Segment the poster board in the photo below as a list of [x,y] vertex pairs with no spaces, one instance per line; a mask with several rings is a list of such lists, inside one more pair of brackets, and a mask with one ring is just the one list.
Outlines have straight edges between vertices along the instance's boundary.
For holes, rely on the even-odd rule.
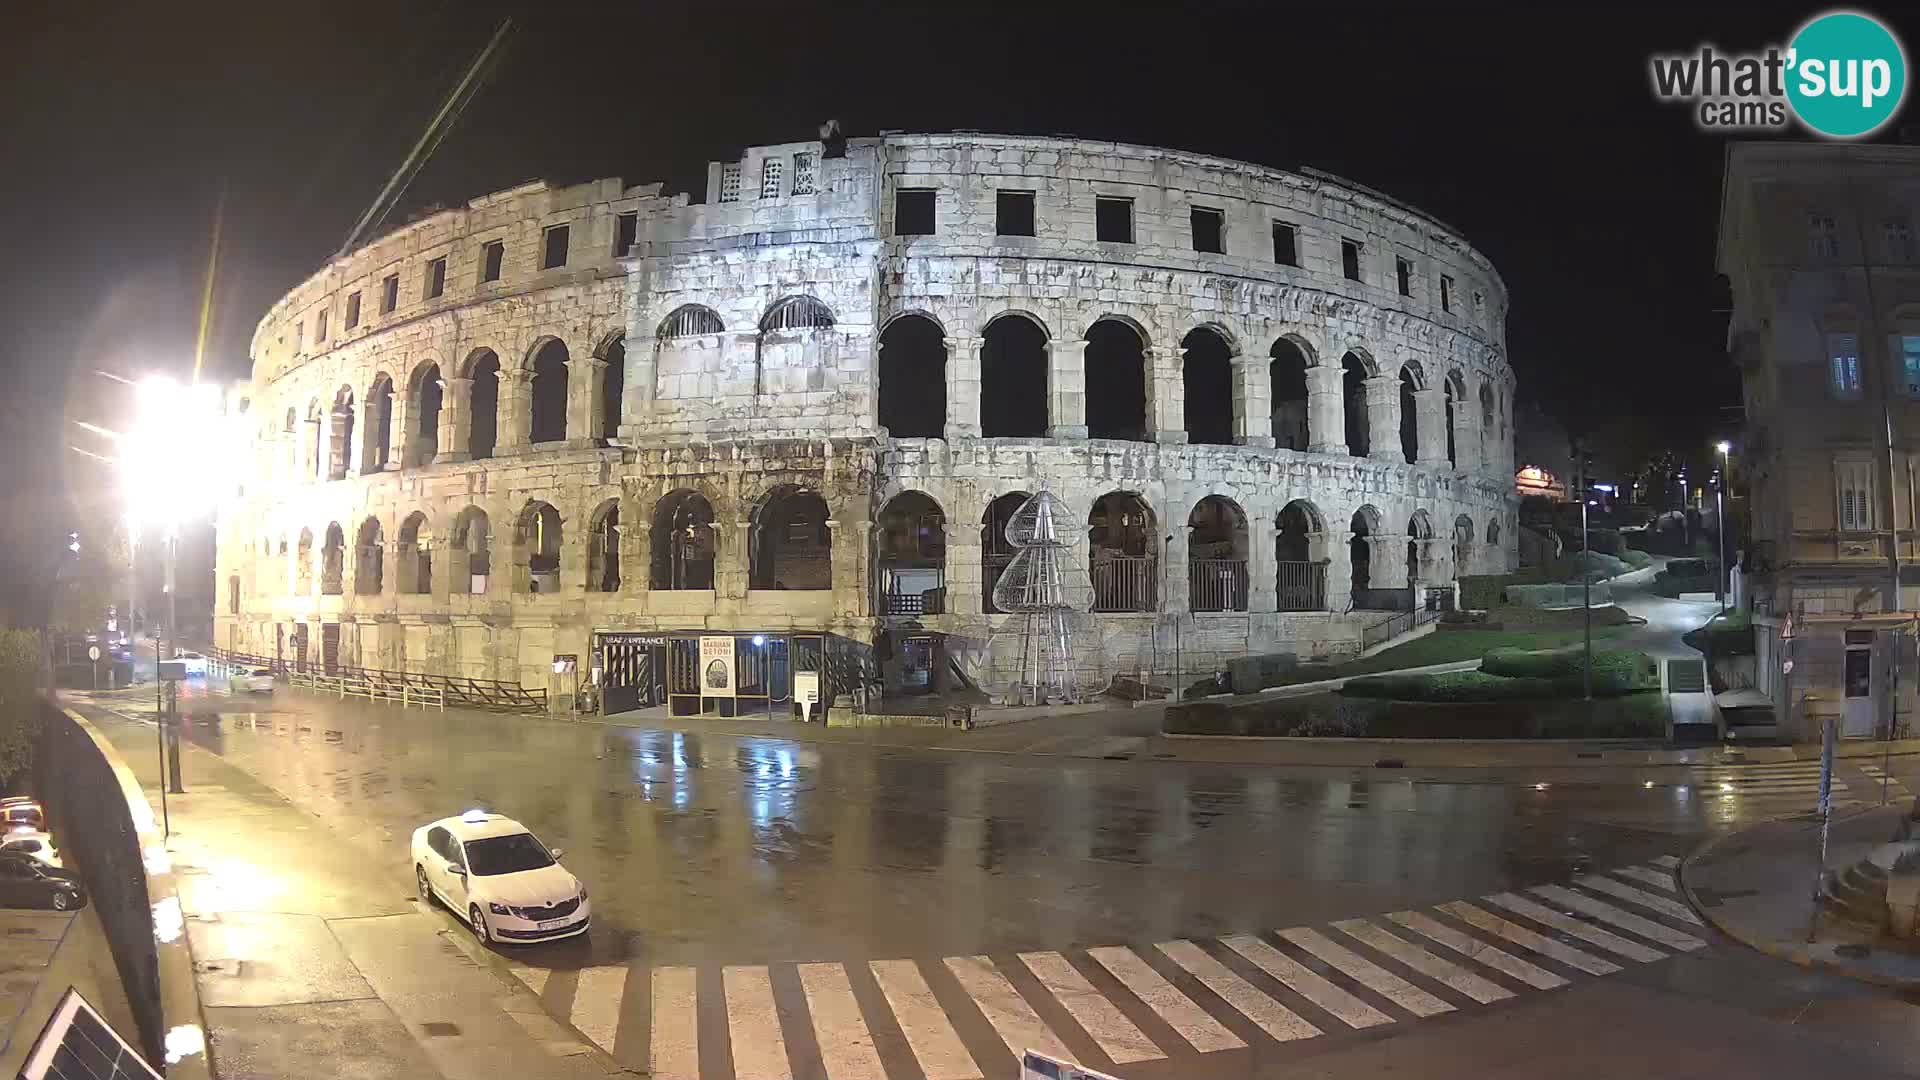
[[699,681],[701,697],[735,697],[735,638],[730,635],[717,636],[704,636],[699,639],[700,674]]
[[803,671],[793,673],[793,694],[795,703],[799,706],[802,712],[803,722],[811,722],[812,716],[820,702],[820,676],[818,672]]

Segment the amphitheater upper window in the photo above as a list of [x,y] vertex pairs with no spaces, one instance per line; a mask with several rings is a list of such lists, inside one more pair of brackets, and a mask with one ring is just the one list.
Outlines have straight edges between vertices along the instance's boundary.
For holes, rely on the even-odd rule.
[[504,256],[504,241],[489,241],[483,246],[481,283],[500,281],[502,275]]
[[1190,213],[1193,249],[1198,252],[1220,254],[1224,253],[1223,236],[1223,212],[1216,209],[1193,207]]
[[722,164],[719,195],[719,202],[724,203],[738,202],[740,198],[742,167],[739,162]]
[[1096,237],[1097,241],[1130,244],[1134,242],[1133,216],[1133,199],[1120,197],[1096,197]]
[[542,270],[564,267],[567,261],[570,238],[570,224],[560,224],[547,227],[543,234],[543,243]]
[[305,327],[304,322],[296,322],[293,327],[294,331],[294,351],[296,354],[304,348]]
[[315,337],[316,343],[324,343],[328,337],[328,320],[329,312],[323,308],[318,312],[316,320]]
[[1400,257],[1396,257],[1395,262],[1397,292],[1403,296],[1412,296],[1413,265],[1410,260]]
[[936,231],[935,192],[930,189],[897,189],[895,193],[895,211],[894,234],[900,236],[934,235]]
[[805,195],[814,194],[816,190],[816,157],[813,152],[804,151],[793,154],[794,173],[791,194],[796,195]]
[[684,305],[671,313],[663,322],[658,336],[665,338],[680,338],[721,334],[725,329],[718,315],[710,309],[696,305]]
[[789,298],[780,302],[763,318],[761,326],[763,331],[771,331],[831,328],[834,324],[832,313],[817,299],[802,296]]
[[383,281],[381,306],[380,310],[382,314],[388,314],[393,312],[397,306],[399,287],[399,277],[397,273],[386,277]]
[[629,212],[618,215],[614,254],[616,258],[625,257],[636,242],[638,217],[638,212]]
[[782,185],[784,163],[780,159],[769,157],[762,160],[760,198],[780,198]]
[[348,331],[355,329],[360,322],[362,294],[359,290],[348,295],[343,323],[343,328]]
[[1361,270],[1360,257],[1362,245],[1360,241],[1349,239],[1343,239],[1341,244],[1343,273],[1346,278],[1357,282],[1363,280]]
[[1035,236],[1035,192],[1002,190],[996,192],[996,236]]
[[1453,279],[1447,275],[1440,275],[1440,305],[1443,311],[1451,313],[1452,309]]
[[1272,223],[1272,231],[1275,263],[1287,266],[1299,266],[1296,230],[1293,225],[1277,221]]
[[447,258],[443,256],[430,261],[426,269],[424,298],[429,300],[443,296],[445,289]]

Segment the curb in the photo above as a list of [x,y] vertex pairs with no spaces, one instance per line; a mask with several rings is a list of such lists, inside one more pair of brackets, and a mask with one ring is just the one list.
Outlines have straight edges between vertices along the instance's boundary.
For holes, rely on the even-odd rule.
[[1677,869],[1676,877],[1688,905],[1718,932],[1755,951],[1806,969],[1839,975],[1863,983],[1902,991],[1920,989],[1920,976],[1905,978],[1869,971],[1813,954],[1804,947],[1788,946],[1772,940],[1760,939],[1729,922],[1716,917],[1711,908],[1702,904],[1689,880],[1689,873],[1698,859],[1732,839],[1761,825],[1728,832],[1709,839],[1684,858]]

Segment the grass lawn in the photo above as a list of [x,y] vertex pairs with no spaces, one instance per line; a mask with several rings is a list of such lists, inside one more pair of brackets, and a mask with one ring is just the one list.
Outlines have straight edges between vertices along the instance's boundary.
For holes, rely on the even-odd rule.
[[[1512,631],[1438,630],[1370,657],[1338,664],[1302,664],[1284,676],[1279,686],[1406,668],[1479,659],[1492,650],[1500,648],[1535,650],[1580,644],[1583,632],[1576,630]],[[1630,626],[1595,626],[1593,634],[1596,643],[1625,634]]]

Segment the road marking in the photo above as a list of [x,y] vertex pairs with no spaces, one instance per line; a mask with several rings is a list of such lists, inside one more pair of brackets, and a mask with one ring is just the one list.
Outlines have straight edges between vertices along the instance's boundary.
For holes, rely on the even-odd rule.
[[1478,928],[1497,935],[1534,952],[1594,975],[1612,974],[1622,970],[1619,966],[1543,936],[1464,901],[1440,905],[1438,909]]
[[697,986],[696,969],[689,967],[656,967],[651,970],[651,1038],[650,1059],[653,1077],[657,1080],[699,1080],[697,1021]]
[[947,957],[945,963],[1017,1060],[1029,1048],[1065,1061],[1078,1061],[987,956]]
[[627,966],[597,966],[580,969],[569,1020],[574,1027],[603,1049],[612,1052],[628,970]]
[[530,967],[518,964],[508,964],[509,970],[537,996],[541,994],[548,982],[551,973],[549,969]]
[[1235,935],[1220,939],[1223,943],[1271,976],[1353,1028],[1364,1028],[1393,1022],[1393,1018],[1371,1006],[1295,961],[1260,938],[1248,935]]
[[722,969],[728,1025],[736,1076],[765,1080],[791,1080],[792,1076],[767,968],[758,966],[727,966]]
[[1668,947],[1684,951],[1698,950],[1707,943],[1696,937],[1670,928],[1561,886],[1542,886],[1529,890],[1538,895]]
[[796,966],[806,998],[823,1064],[831,1080],[885,1080],[885,1071],[844,969],[837,963],[805,963]]
[[1110,1059],[1119,1064],[1165,1058],[1165,1054],[1058,952],[1030,952],[1018,954],[1021,961],[1072,1016]]
[[1335,928],[1382,953],[1482,1004],[1514,997],[1512,992],[1404,940],[1384,929],[1360,918],[1333,923]]
[[1661,871],[1657,871],[1637,866],[1615,868],[1614,873],[1658,887],[1671,892],[1678,892],[1672,875]]
[[1674,901],[1635,888],[1608,877],[1590,874],[1577,876],[1574,882],[1582,887],[1605,893],[1622,900],[1628,901],[1673,919],[1696,925],[1704,925],[1699,917],[1688,908]]
[[1403,911],[1386,916],[1391,920],[1463,955],[1539,989],[1552,989],[1568,985],[1569,980],[1437,921],[1421,912]]
[[976,1080],[983,1074],[966,1050],[913,960],[878,960],[870,962],[869,967],[927,1080]]
[[1649,861],[1654,865],[1670,869],[1677,868],[1680,861],[1677,857],[1670,855],[1660,855]]
[[1454,1006],[1423,990],[1309,928],[1296,928],[1280,932],[1281,936],[1321,960],[1332,965],[1344,974],[1417,1016],[1424,1017],[1454,1010]]
[[1283,1042],[1319,1036],[1322,1031],[1253,986],[1193,942],[1182,940],[1159,944],[1157,948],[1181,967],[1197,978],[1214,993],[1277,1041]]
[[1121,946],[1089,949],[1087,954],[1114,976],[1196,1050],[1202,1053],[1244,1047],[1245,1043],[1172,985],[1132,950]]
[[1484,898],[1489,902],[1498,905],[1541,924],[1580,938],[1609,951],[1640,962],[1651,962],[1666,959],[1669,954],[1641,945],[1586,922],[1573,918],[1512,893],[1497,893]]

